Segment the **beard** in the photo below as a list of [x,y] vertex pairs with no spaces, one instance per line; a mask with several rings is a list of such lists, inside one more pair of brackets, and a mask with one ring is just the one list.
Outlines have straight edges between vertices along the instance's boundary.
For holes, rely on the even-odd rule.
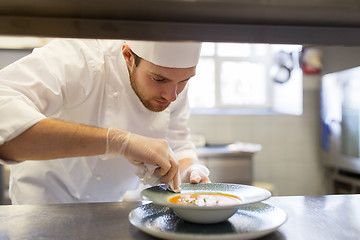
[[143,105],[145,107],[149,110],[155,112],[160,112],[165,110],[170,104],[169,102],[167,105],[161,105],[156,103],[156,100],[159,100],[161,102],[166,102],[167,100],[161,97],[158,98],[154,97],[147,98],[145,92],[138,83],[136,76],[135,77],[136,68],[131,72],[129,72],[131,86],[135,93],[136,94]]

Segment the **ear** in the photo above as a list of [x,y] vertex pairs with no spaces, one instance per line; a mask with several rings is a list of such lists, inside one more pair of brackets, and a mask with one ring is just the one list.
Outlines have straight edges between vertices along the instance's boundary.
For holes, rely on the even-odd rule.
[[125,60],[127,66],[129,70],[133,68],[135,66],[134,57],[132,53],[131,49],[129,45],[125,43],[122,47],[122,53]]

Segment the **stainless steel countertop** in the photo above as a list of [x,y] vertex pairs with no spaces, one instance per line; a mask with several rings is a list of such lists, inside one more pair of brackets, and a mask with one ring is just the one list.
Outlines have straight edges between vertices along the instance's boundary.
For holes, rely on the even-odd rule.
[[[100,239],[104,240],[113,239],[121,240],[136,239],[155,239],[129,224],[128,215],[131,210],[141,204],[141,202],[124,202],[122,203],[87,203],[71,204],[0,206],[0,239],[37,239],[68,240],[72,239],[81,240]],[[298,196],[273,197],[265,202],[281,208],[288,214],[288,221],[276,231],[262,238],[263,240],[304,239],[308,240],[337,239],[341,240],[358,239],[360,235],[360,195]]]

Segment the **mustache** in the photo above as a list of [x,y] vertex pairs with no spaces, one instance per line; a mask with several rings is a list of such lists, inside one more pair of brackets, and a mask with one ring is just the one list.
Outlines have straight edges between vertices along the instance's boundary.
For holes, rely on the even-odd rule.
[[168,100],[162,97],[160,98],[156,98],[155,100],[162,102],[170,102]]

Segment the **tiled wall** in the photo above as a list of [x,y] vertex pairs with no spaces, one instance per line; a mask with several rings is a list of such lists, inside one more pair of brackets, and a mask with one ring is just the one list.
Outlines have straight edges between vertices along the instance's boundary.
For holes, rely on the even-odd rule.
[[220,116],[200,115],[192,115],[189,122],[189,127],[193,133],[200,133],[204,135],[208,143],[230,143],[236,141],[255,143],[261,144],[263,149],[254,156],[253,172],[254,176],[254,181],[267,182],[272,183],[275,187],[277,195],[316,195],[324,193],[323,186],[323,177],[322,168],[319,161],[319,152],[320,142],[319,138],[320,130],[319,116],[320,112],[319,101],[318,79],[311,78],[305,79],[304,77],[304,107],[302,116],[278,115],[224,115]]

